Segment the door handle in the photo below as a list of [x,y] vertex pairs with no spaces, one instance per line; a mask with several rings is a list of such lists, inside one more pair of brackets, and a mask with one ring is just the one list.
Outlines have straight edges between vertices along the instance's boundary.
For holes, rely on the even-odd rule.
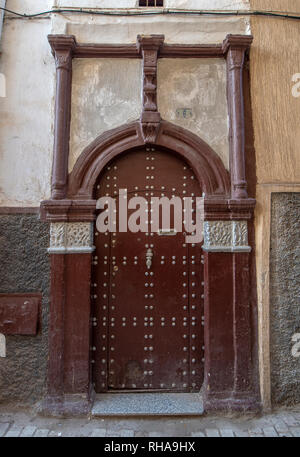
[[146,265],[148,269],[150,269],[152,264],[152,260],[153,254],[152,250],[150,248],[147,250],[146,257]]

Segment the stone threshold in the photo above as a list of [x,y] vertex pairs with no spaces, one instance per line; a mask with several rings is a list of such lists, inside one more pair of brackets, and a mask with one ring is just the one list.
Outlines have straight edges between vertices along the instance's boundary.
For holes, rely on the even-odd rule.
[[105,394],[97,394],[91,412],[92,417],[115,416],[200,416],[204,414],[202,396],[198,393],[107,393]]

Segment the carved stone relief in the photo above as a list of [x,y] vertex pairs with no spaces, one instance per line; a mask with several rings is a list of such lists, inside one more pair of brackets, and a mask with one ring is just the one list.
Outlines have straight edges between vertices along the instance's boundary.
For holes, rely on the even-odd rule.
[[57,222],[59,223],[51,223],[50,232],[50,246],[47,251],[50,253],[89,253],[94,250],[93,241],[93,224],[88,222],[63,223]]
[[250,252],[251,248],[248,244],[248,229],[246,221],[204,221],[204,241],[203,250],[210,252]]

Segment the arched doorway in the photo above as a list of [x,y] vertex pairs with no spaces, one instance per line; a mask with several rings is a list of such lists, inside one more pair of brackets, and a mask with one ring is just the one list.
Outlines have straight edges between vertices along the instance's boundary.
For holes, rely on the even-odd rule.
[[[95,247],[92,277],[92,307],[97,325],[93,327],[93,348],[95,352],[93,367],[93,379],[96,392],[129,391],[153,391],[198,392],[202,386],[204,370],[204,288],[202,243],[186,243],[184,201],[191,196],[192,213],[195,220],[196,197],[201,197],[202,189],[191,167],[180,157],[160,147],[144,147],[123,154],[107,164],[100,175],[95,187],[95,198],[112,197],[115,201],[115,231],[102,233],[95,228]],[[120,189],[127,189],[126,204],[132,199],[133,206],[128,211],[128,220],[138,208],[146,214],[149,228],[135,233],[120,227],[119,213],[124,195],[119,195]],[[171,199],[177,198],[181,214],[176,213],[172,204],[167,207],[170,215],[170,223],[166,230],[160,217],[160,230],[151,232],[151,201],[154,197]],[[181,217],[181,231],[175,231],[175,219]],[[136,198],[143,197],[146,207],[141,207]],[[138,225],[142,228],[143,224],[139,218]],[[108,209],[105,205],[99,213]]]
[[[101,276],[96,282],[91,276],[91,266],[96,267],[102,262],[109,261],[95,252],[93,230],[95,223],[96,197],[95,190],[101,190],[101,177],[111,171],[112,183],[117,175],[107,168],[116,160],[125,160],[128,153],[139,152],[141,157],[156,153],[162,156],[168,152],[173,159],[179,158],[180,165],[174,189],[183,189],[184,165],[195,176],[194,180],[205,195],[204,204],[204,245],[199,247],[201,260],[198,270],[188,270],[201,275],[204,266],[204,332],[205,350],[203,393],[205,410],[222,409],[234,409],[241,410],[257,408],[259,397],[256,387],[255,368],[252,359],[253,343],[250,285],[251,281],[250,265],[252,253],[248,241],[248,228],[251,224],[255,200],[231,198],[229,173],[225,169],[219,157],[207,144],[194,134],[162,120],[155,144],[145,146],[139,122],[128,124],[100,135],[81,154],[68,178],[68,193],[66,199],[45,201],[42,205],[42,219],[51,222],[50,242],[51,266],[51,298],[48,381],[48,389],[43,408],[49,413],[89,412],[94,396],[94,386],[98,391],[116,387],[135,391],[155,388],[149,378],[151,369],[145,369],[138,384],[118,374],[115,378],[108,379],[110,366],[106,364],[106,386],[102,387],[103,381],[99,378],[95,387],[92,375],[99,367],[99,351],[107,351],[108,346],[115,348],[104,333],[98,333],[106,343],[92,345],[92,327],[100,329],[103,315],[95,316],[96,309],[94,300],[108,292],[95,290],[94,284],[108,284]],[[146,243],[156,249],[155,242],[143,242],[143,249],[137,254],[120,252],[115,264],[111,254],[110,269],[121,266],[122,271],[129,272],[127,257],[141,265],[146,266]],[[145,188],[131,180],[128,184],[142,187],[134,191],[162,192],[151,183],[156,168],[147,170],[147,164],[142,173],[135,173],[145,184]],[[148,313],[140,315],[144,320],[140,335],[153,335],[150,317],[154,318],[145,307],[154,305],[147,305],[143,301],[140,309]],[[183,382],[184,370],[178,371],[179,389],[198,389],[202,380],[200,363],[197,376],[200,382]],[[152,265],[160,259],[158,269],[165,266],[155,251]],[[159,390],[165,388],[160,386],[164,372],[157,370]],[[145,275],[142,279],[150,291],[152,281]],[[169,345],[166,352],[173,350],[173,338],[165,338]],[[123,318],[130,318],[121,313],[118,321],[123,332]],[[116,321],[109,321],[106,316],[106,325],[116,329]],[[122,362],[118,373],[126,373],[126,363]],[[165,270],[168,274],[180,264],[172,264]],[[147,271],[144,267],[136,277],[141,278]],[[168,253],[168,263],[178,253]],[[171,313],[171,329],[177,327],[172,325],[172,317],[177,322],[177,316]],[[167,389],[175,389],[169,377]],[[175,351],[177,362],[181,360],[181,353]],[[179,284],[175,279],[172,294]],[[123,299],[124,291],[120,287],[119,296]],[[131,169],[125,176],[127,185]],[[197,350],[199,355],[203,349],[199,344]],[[139,318],[131,313],[133,330],[134,317]],[[154,353],[154,345],[148,344],[140,347],[153,347]],[[111,280],[110,295],[114,287]],[[194,376],[190,368],[188,377]],[[143,364],[136,370],[141,373]],[[133,245],[125,242],[126,248]],[[107,364],[107,354],[103,359]],[[166,185],[158,181],[161,187]]]

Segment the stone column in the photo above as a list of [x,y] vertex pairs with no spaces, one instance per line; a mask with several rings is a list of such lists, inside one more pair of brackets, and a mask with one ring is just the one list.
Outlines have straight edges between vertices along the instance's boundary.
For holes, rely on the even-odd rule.
[[253,36],[228,35],[223,44],[223,51],[227,61],[227,73],[228,83],[227,85],[230,126],[230,161],[232,188],[232,199],[242,199],[247,198],[247,186],[245,172],[245,142],[244,119],[243,81],[243,69],[246,51],[248,50],[253,40]]
[[69,145],[71,101],[72,62],[73,51],[75,47],[76,43],[74,36],[60,35],[49,35],[48,38],[50,44],[55,58],[56,70],[56,88],[55,111],[54,136],[54,143],[53,162],[51,190],[53,199],[62,199],[66,197],[68,169]]

